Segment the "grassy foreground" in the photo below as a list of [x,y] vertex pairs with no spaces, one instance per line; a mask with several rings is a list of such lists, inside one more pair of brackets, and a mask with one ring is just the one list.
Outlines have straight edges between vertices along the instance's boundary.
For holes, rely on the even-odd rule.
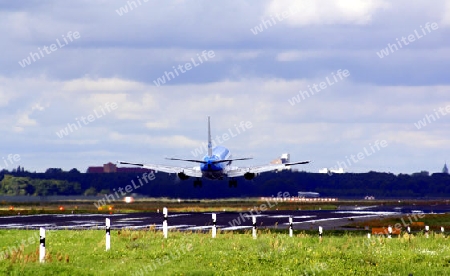
[[433,232],[428,239],[419,234],[409,239],[407,235],[389,239],[382,236],[369,239],[359,234],[347,234],[340,236],[324,236],[320,243],[318,236],[296,231],[291,239],[286,233],[275,233],[268,230],[259,231],[257,240],[252,239],[251,232],[238,233],[228,232],[220,232],[216,239],[212,239],[210,233],[187,232],[170,231],[168,239],[164,240],[161,232],[150,229],[140,231],[120,230],[111,231],[111,251],[105,251],[105,232],[98,230],[87,230],[77,231],[69,230],[47,231],[46,243],[47,255],[45,264],[38,263],[39,230],[0,230],[0,275],[196,275],[409,275],[447,275],[450,270],[450,252],[449,239]]

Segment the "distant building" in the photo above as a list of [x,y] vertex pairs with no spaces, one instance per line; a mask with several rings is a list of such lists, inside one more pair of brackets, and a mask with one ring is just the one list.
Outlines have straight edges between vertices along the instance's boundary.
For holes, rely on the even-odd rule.
[[443,168],[442,173],[447,174],[449,174],[449,171],[446,162]]
[[422,172],[413,173],[412,176],[422,176],[427,177],[431,174],[427,171],[420,171]]
[[279,158],[277,159],[275,159],[270,162],[270,164],[276,164],[274,165],[282,164],[282,160]]
[[290,161],[290,154],[288,153],[284,153],[280,156],[282,157],[280,158],[283,164],[291,162]]
[[[290,154],[288,153],[283,153],[280,158],[275,159],[270,162],[270,164],[276,164],[276,165],[289,163],[290,161]],[[285,169],[291,169],[291,167],[287,165]]]
[[103,172],[108,173],[113,173],[117,172],[117,166],[114,164],[110,162],[108,163],[103,165]]
[[92,166],[87,169],[86,173],[143,173],[152,171],[152,170],[144,168],[134,167],[117,167],[114,163],[108,162],[110,163],[105,164],[102,166]]
[[290,161],[290,154],[288,153],[283,153],[280,158],[275,159],[269,164],[282,164],[289,163]]
[[90,168],[89,166],[86,172],[87,173],[102,173],[104,172],[104,168],[102,167],[95,167],[91,166]]
[[324,169],[319,169],[319,173],[335,173],[340,174],[344,173],[344,169],[342,168],[337,169],[333,169],[323,168]]

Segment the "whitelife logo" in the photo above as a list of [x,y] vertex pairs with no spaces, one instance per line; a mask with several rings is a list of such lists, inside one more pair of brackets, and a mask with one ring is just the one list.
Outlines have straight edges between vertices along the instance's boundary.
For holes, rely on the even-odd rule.
[[82,128],[82,127],[87,125],[92,122],[104,116],[114,110],[118,108],[118,106],[116,102],[111,103],[107,102],[104,107],[102,106],[99,107],[99,110],[95,109],[93,110],[93,114],[89,114],[87,117],[81,116],[81,118],[80,119],[76,118],[75,117],[76,123],[68,123],[66,127],[64,129],[60,129],[56,134],[59,138],[62,138],[77,130]]
[[423,28],[421,24],[420,27],[422,35],[416,30],[414,30],[413,34],[408,35],[407,37],[403,36],[402,37],[401,39],[396,38],[397,42],[393,44],[389,43],[388,43],[386,48],[382,49],[376,53],[380,59],[381,59],[393,53],[398,50],[403,48],[403,46],[407,46],[411,43],[425,36],[433,31],[438,29],[438,24],[435,22],[431,23],[427,22]]
[[63,43],[58,37],[56,40],[56,44],[54,43],[49,46],[43,46],[42,49],[38,46],[38,52],[30,52],[29,56],[18,62],[21,67],[23,68],[38,60],[45,57],[46,55],[50,55],[51,53],[56,51],[64,47],[75,40],[79,39],[81,34],[77,31],[74,32],[70,31],[66,35],[62,35],[62,37]]
[[197,53],[197,59],[199,63],[196,62],[196,59],[192,58],[189,60],[192,62],[188,62],[183,65],[179,64],[177,67],[173,66],[171,67],[175,70],[169,72],[165,71],[163,75],[152,82],[158,87],[175,78],[181,74],[178,71],[179,69],[181,73],[182,74],[192,69],[209,60],[210,59],[215,57],[215,53],[211,50],[207,52],[204,50],[201,55]]

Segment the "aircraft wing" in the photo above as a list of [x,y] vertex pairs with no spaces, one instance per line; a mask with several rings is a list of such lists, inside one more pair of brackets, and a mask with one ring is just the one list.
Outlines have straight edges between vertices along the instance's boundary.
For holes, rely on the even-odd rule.
[[118,164],[138,166],[144,168],[154,170],[155,172],[159,172],[159,171],[171,174],[173,173],[174,174],[183,173],[191,177],[200,177],[202,176],[202,172],[201,172],[199,167],[189,168],[180,167],[163,165],[152,164],[132,163],[128,162],[118,161]]
[[284,169],[289,166],[293,165],[302,164],[307,164],[311,161],[303,161],[299,162],[295,162],[280,164],[272,164],[259,166],[249,167],[234,167],[227,171],[227,176],[230,177],[235,177],[244,176],[244,174],[248,173],[252,173],[259,174],[259,173],[271,171]]

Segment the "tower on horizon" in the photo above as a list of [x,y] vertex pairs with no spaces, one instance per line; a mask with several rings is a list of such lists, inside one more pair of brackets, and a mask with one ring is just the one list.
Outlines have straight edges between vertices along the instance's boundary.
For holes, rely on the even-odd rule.
[[449,172],[446,162],[445,163],[445,164],[442,170],[442,173],[447,174],[449,174]]

